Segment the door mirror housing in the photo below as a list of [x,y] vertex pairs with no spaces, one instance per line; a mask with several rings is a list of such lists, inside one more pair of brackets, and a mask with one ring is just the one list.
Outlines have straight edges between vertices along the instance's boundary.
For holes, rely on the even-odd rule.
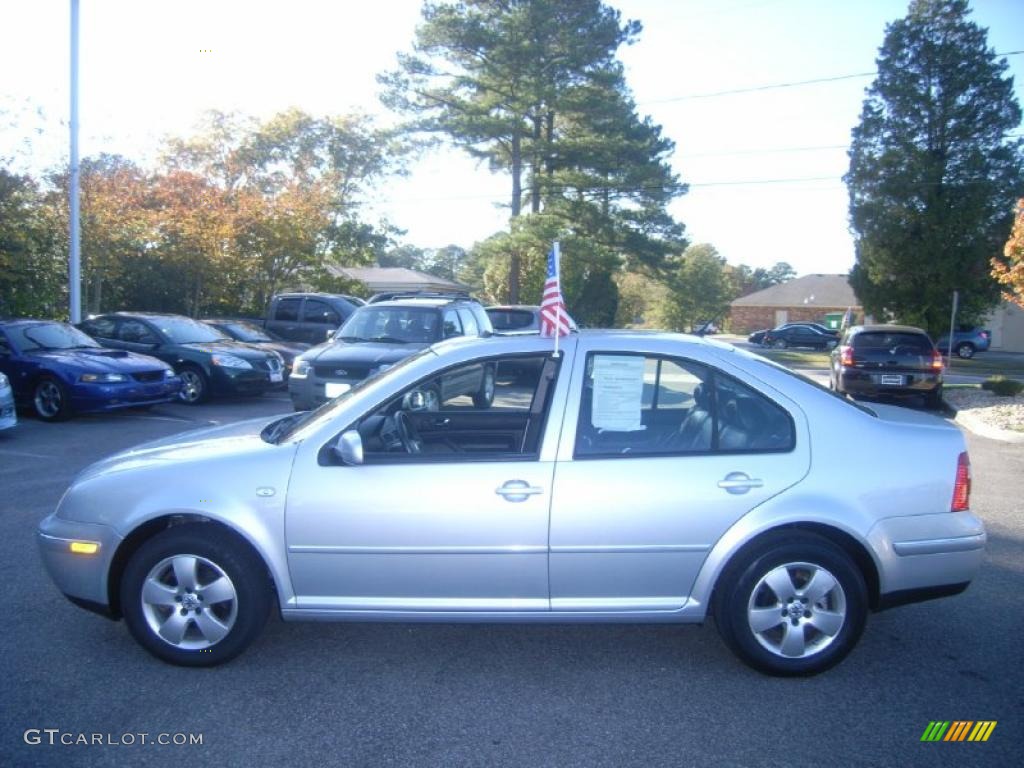
[[363,464],[364,458],[363,446],[360,433],[355,429],[344,432],[340,435],[333,448],[334,455],[343,465],[350,466],[354,466]]

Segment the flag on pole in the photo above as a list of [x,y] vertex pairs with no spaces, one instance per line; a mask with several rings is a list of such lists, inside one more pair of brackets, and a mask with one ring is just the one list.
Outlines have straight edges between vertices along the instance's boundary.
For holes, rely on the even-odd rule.
[[560,288],[559,275],[559,243],[555,241],[547,259],[547,275],[543,291],[543,295],[540,307],[540,336],[545,337],[555,337],[564,336],[570,333],[572,320],[568,314],[565,306]]

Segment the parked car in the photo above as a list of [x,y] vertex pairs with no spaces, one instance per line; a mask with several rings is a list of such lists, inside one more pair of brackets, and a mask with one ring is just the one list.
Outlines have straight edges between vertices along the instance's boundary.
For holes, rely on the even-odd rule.
[[[540,307],[536,305],[497,305],[488,307],[485,310],[495,333],[504,335],[533,334],[540,333]],[[574,321],[570,317],[570,326],[573,331],[578,330]]]
[[264,327],[286,341],[314,344],[323,342],[365,302],[357,297],[339,294],[315,293],[283,293],[273,296],[269,304],[264,322]]
[[808,326],[817,329],[823,333],[833,335],[838,337],[838,331],[821,324],[813,322],[795,322],[780,325],[773,329],[763,329],[755,331],[748,336],[748,342],[761,345],[765,344],[764,338],[769,333],[796,326]]
[[255,395],[280,386],[283,381],[283,361],[276,352],[257,348],[231,339],[218,330],[192,318],[171,314],[118,312],[90,318],[78,326],[105,347],[141,352],[155,356],[173,367],[181,378],[180,399],[187,404],[199,404],[214,395]]
[[821,350],[831,350],[838,342],[838,333],[813,324],[805,323],[792,323],[769,331],[763,336],[762,344],[768,346],[779,349],[784,349],[788,347],[803,347]]
[[[490,322],[481,305],[469,298],[447,296],[439,298],[411,298],[371,303],[357,310],[328,343],[309,350],[296,359],[288,389],[296,410],[309,410],[341,394],[361,381],[384,370],[419,350],[441,340],[458,336],[486,336],[492,333]],[[479,404],[484,405],[493,397],[495,370],[486,367],[478,375],[460,380],[458,387],[469,387]]]
[[45,421],[65,420],[76,413],[113,410],[128,407],[148,406],[175,400],[182,384],[170,366],[151,356],[105,349],[70,324],[44,320],[16,319],[0,321],[0,370],[9,380],[16,402],[33,409],[36,416]]
[[[228,661],[254,641],[273,607],[287,620],[503,622],[704,622],[711,616],[731,650],[752,667],[777,675],[815,674],[841,661],[856,645],[870,611],[964,591],[982,563],[987,534],[969,506],[970,470],[964,437],[957,427],[933,415],[889,405],[861,406],[765,359],[716,342],[681,335],[608,331],[568,335],[554,358],[550,338],[453,339],[421,350],[315,411],[227,425],[168,438],[111,456],[81,472],[38,530],[43,559],[56,586],[80,606],[125,619],[134,638],[153,655],[177,665],[206,666]],[[545,371],[530,387],[503,384],[488,409],[463,396],[441,401],[427,396],[445,376],[534,358]],[[851,454],[856,456],[856,477],[851,486]]]
[[284,379],[287,380],[290,375],[295,357],[310,348],[311,344],[286,341],[273,332],[259,326],[255,322],[243,319],[217,318],[207,318],[202,321],[213,327],[230,338],[261,349],[271,350],[277,353],[282,358],[284,365]]
[[17,418],[14,397],[8,379],[4,373],[0,373],[0,430],[11,428],[17,424]]
[[[957,328],[953,335],[953,350],[961,358],[971,358],[978,352],[988,351],[991,341],[991,334],[987,329],[983,329],[973,326],[962,325]],[[950,345],[950,334],[947,332],[940,336],[936,343],[937,348],[943,355],[947,355]]]
[[943,364],[941,354],[924,331],[916,327],[887,325],[850,326],[844,333],[839,345],[833,350],[830,360],[830,386],[839,393],[863,396],[894,395],[923,395],[929,408],[939,408],[942,402]]

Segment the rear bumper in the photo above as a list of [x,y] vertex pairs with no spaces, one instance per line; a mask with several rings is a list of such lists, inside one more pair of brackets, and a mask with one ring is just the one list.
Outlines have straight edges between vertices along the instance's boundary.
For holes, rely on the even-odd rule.
[[[942,385],[942,374],[938,372],[902,371],[886,373],[841,367],[838,375],[839,389],[845,393],[867,395],[894,394],[927,394]],[[899,375],[903,383],[898,384],[882,383],[882,376]]]
[[880,605],[885,607],[959,592],[966,588],[981,567],[987,538],[982,522],[970,512],[949,513],[889,518],[879,521],[868,534],[869,543],[880,560]]

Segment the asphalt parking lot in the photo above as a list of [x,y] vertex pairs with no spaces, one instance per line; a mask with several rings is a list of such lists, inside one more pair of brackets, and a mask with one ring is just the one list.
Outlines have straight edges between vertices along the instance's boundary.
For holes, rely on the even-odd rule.
[[[210,424],[291,411],[286,395],[86,417],[53,426],[24,416],[16,429],[0,433],[0,557],[5,615],[0,640],[0,765],[415,765],[642,766],[1018,765],[1024,745],[1024,642],[1024,449],[968,435],[974,473],[973,507],[985,520],[991,537],[984,568],[972,587],[960,596],[872,615],[859,648],[839,667],[812,679],[773,679],[751,671],[732,657],[710,623],[705,626],[503,626],[363,624],[286,624],[275,618],[250,650],[224,668],[184,670],[155,661],[132,641],[124,626],[75,608],[59,594],[43,571],[34,538],[37,522],[52,510],[73,476],[90,462],[136,443]],[[933,720],[998,720],[986,743],[921,743],[924,727]],[[132,745],[48,745],[43,728],[123,742],[134,733]],[[202,734],[202,745],[142,745],[140,734]],[[850,472],[836,482],[856,484],[856,450],[885,450],[884,446],[851,447]],[[39,728],[41,744],[26,744],[26,730]]]

